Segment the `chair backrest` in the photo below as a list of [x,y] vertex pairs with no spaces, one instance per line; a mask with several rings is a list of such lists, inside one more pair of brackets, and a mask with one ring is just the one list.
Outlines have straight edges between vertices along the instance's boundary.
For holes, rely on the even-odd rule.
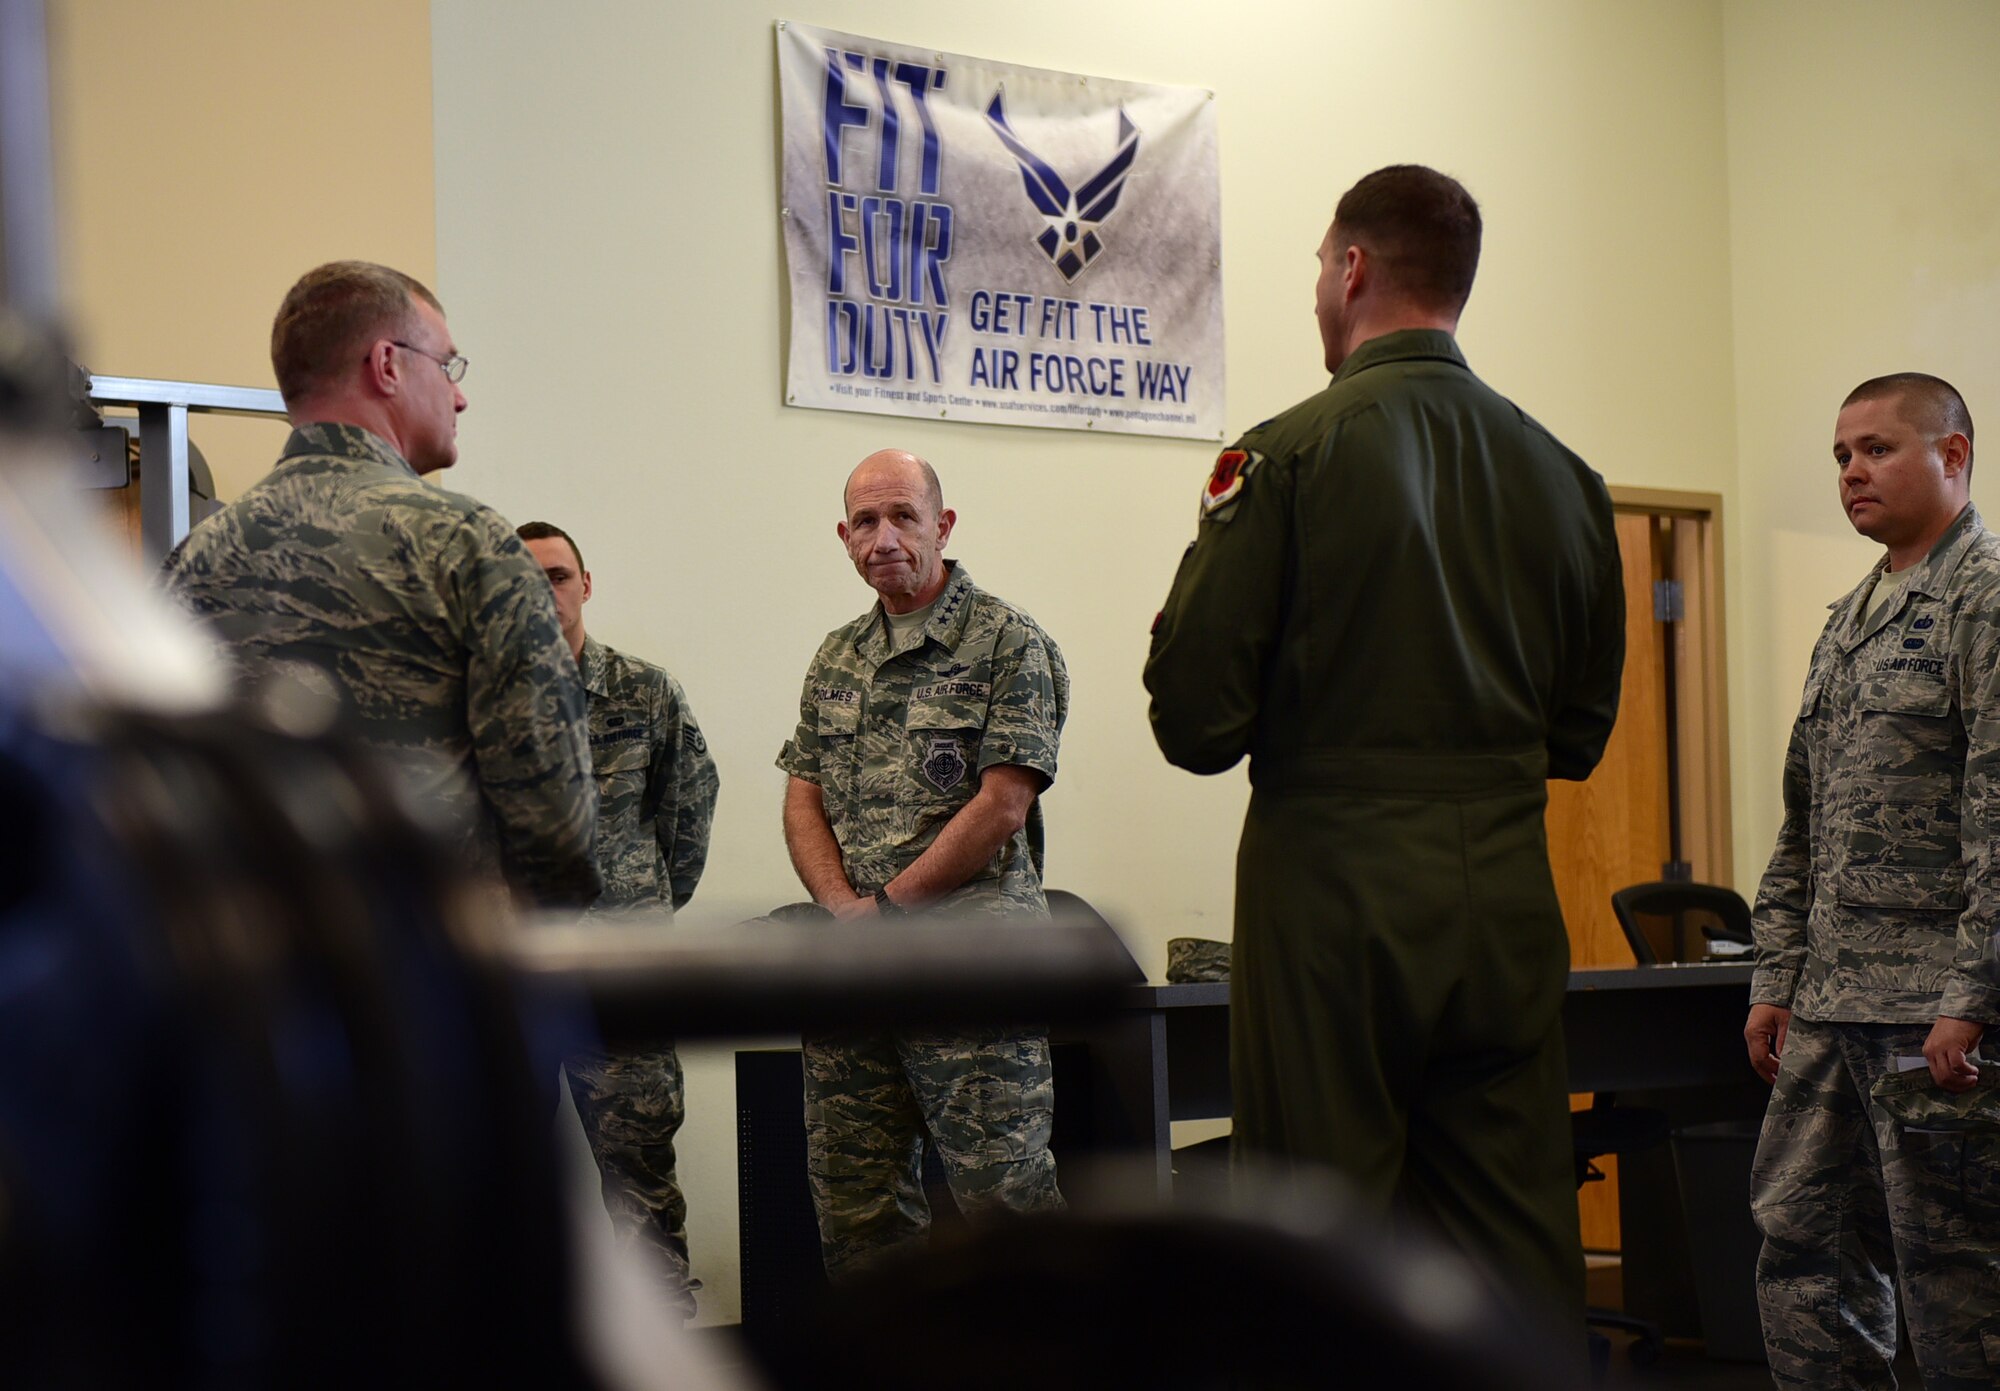
[[[1703,959],[1708,941],[1723,941],[1747,945],[1752,941],[1750,907],[1738,893],[1724,886],[1678,881],[1656,881],[1630,886],[1612,893],[1612,908],[1640,965]],[[1696,922],[1701,926],[1699,936],[1689,929]]]
[[1135,983],[1144,983],[1147,979],[1145,972],[1131,952],[1130,947],[1094,906],[1078,894],[1068,891],[1044,888],[1044,896],[1052,919],[1057,922],[1102,926],[1111,931],[1125,950],[1129,966],[1128,979]]

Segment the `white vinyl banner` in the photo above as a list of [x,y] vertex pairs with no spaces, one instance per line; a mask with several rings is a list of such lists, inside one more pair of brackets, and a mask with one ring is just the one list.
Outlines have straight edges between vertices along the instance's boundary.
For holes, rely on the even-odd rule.
[[783,22],[777,26],[783,129],[782,212],[791,296],[787,402],[800,406],[1017,425],[1100,430],[1219,440],[1224,430],[1224,357],[1216,125],[1212,92],[1029,69]]

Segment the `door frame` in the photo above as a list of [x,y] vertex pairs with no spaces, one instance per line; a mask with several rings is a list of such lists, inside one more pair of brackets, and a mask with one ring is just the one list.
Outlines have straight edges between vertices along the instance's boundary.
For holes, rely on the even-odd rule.
[[1723,499],[1720,494],[1611,484],[1609,489],[1615,512],[1652,516],[1670,527],[1668,551],[1674,577],[1682,586],[1682,618],[1672,625],[1677,697],[1674,733],[1680,753],[1676,778],[1683,854],[1696,882],[1734,885],[1730,786],[1723,544]]

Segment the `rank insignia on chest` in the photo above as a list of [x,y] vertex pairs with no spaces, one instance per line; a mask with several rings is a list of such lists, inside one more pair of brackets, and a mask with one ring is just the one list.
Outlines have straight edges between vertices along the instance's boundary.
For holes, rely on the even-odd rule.
[[923,776],[942,792],[949,792],[963,781],[968,770],[967,760],[957,740],[950,736],[938,736],[931,740],[920,765]]
[[1206,518],[1239,496],[1262,457],[1256,452],[1230,448],[1219,455],[1203,491],[1201,502],[1202,515]]

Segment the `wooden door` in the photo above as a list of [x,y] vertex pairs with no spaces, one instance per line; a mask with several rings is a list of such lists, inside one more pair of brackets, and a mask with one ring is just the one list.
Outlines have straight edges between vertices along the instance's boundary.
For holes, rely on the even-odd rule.
[[[1601,763],[1587,782],[1550,781],[1546,820],[1552,869],[1571,943],[1573,966],[1632,965],[1635,959],[1610,909],[1610,894],[1621,887],[1658,878],[1671,855],[1666,641],[1669,626],[1655,618],[1654,583],[1665,576],[1669,554],[1663,520],[1654,514],[1621,511],[1616,518],[1626,593],[1626,656],[1618,718]],[[1615,1159],[1598,1160],[1608,1179],[1578,1190],[1586,1249],[1615,1251],[1619,1244]],[[1572,1107],[1590,1105],[1590,1096],[1573,1097]]]
[[1631,884],[1659,878],[1673,850],[1669,814],[1665,625],[1654,618],[1654,583],[1665,574],[1660,520],[1649,515],[1620,513],[1616,518],[1626,590],[1626,655],[1618,717],[1601,763],[1587,782],[1550,781],[1546,821],[1551,863],[1576,965],[1631,965],[1635,959],[1610,911],[1610,893]]

